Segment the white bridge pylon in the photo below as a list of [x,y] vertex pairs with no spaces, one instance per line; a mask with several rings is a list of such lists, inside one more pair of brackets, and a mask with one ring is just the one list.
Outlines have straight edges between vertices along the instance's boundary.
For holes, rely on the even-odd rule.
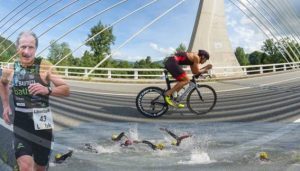
[[[224,0],[200,0],[198,11],[194,27],[189,46],[189,51],[196,52],[200,49],[207,50],[210,54],[210,58],[209,62],[215,67],[222,67],[235,66],[239,67],[240,65],[235,56],[229,39],[227,31],[225,14],[224,9]],[[224,73],[228,73],[234,75],[239,75],[244,74],[240,68],[233,68],[229,70],[220,68],[212,73],[216,76],[220,75]]]

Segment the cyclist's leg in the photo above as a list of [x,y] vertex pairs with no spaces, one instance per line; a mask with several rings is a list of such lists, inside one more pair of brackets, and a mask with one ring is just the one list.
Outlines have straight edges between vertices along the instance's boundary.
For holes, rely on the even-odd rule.
[[179,81],[176,83],[174,87],[173,87],[169,90],[165,92],[166,97],[167,96],[171,96],[173,92],[177,91],[177,92],[181,90],[185,85],[189,83],[189,78],[186,76],[184,77]]
[[165,67],[172,76],[174,78],[178,81],[176,85],[165,93],[165,95],[170,96],[176,91],[179,91],[184,85],[188,84],[189,80],[189,78],[186,73],[182,68],[176,61],[174,57],[170,57],[167,61],[166,60]]
[[189,79],[186,73],[181,67],[174,59],[175,58],[171,58],[166,62],[165,67],[170,73],[178,82],[176,83],[174,87],[173,87],[169,90],[165,92],[165,100],[167,103],[169,105],[177,107],[184,107],[184,105],[182,104],[177,104],[172,101],[170,97],[176,90],[177,92],[181,89],[187,84],[188,84],[189,80]]

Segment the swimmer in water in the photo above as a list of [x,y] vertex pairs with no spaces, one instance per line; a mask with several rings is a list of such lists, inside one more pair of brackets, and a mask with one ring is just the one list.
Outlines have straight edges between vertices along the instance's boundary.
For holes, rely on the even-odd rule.
[[172,143],[170,144],[178,146],[180,145],[182,140],[192,136],[191,134],[188,134],[180,136],[175,135],[175,134],[166,128],[161,128],[159,129],[166,132],[176,140],[172,141]]
[[125,135],[124,131],[123,133],[122,131],[119,135],[115,134],[112,135],[111,139],[114,141],[119,141],[124,137],[127,139],[122,143],[119,145],[122,147],[126,147],[132,145],[137,141],[129,139],[129,137]]
[[72,150],[68,150],[70,151],[64,154],[59,153],[55,155],[55,159],[54,162],[57,163],[62,163],[63,162],[68,158],[72,156],[73,152]]
[[143,141],[134,141],[134,143],[142,143],[146,144],[151,148],[154,150],[158,150],[156,149],[163,150],[165,147],[166,146],[162,143],[154,144],[149,141],[145,140],[141,140]]

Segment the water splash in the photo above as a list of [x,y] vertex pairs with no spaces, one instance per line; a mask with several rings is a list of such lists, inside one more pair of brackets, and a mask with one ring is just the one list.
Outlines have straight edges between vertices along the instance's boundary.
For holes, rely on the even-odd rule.
[[129,128],[129,137],[135,140],[138,140],[139,136],[138,135],[138,126],[136,122],[132,127]]
[[109,153],[107,154],[114,153],[119,153],[120,151],[120,147],[118,146],[107,146],[105,147],[100,145],[96,147],[97,152],[100,153]]
[[208,154],[209,153],[198,151],[197,152],[191,153],[190,160],[186,161],[182,161],[181,159],[178,163],[179,164],[209,164],[217,161],[213,160],[211,160]]

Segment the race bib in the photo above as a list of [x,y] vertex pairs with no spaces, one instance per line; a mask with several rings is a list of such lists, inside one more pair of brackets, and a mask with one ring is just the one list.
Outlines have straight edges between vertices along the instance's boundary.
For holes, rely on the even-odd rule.
[[35,130],[42,130],[49,129],[53,129],[54,127],[53,119],[50,107],[46,107],[48,108],[33,108],[33,118]]

